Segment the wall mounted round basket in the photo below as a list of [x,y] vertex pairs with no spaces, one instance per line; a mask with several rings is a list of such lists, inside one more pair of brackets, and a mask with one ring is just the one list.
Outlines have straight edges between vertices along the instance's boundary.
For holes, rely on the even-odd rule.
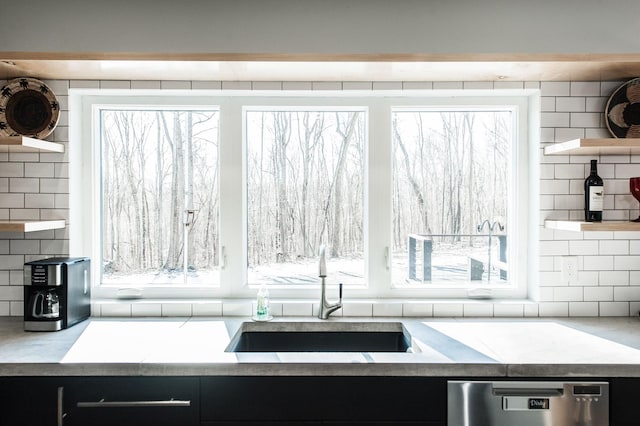
[[611,134],[617,138],[640,138],[640,78],[636,78],[627,82],[616,89],[610,97],[606,105],[605,112],[607,126]]
[[18,78],[10,81],[0,89],[0,136],[26,136],[41,139],[51,134],[57,125],[60,113],[59,104],[53,91],[42,81],[32,78]]

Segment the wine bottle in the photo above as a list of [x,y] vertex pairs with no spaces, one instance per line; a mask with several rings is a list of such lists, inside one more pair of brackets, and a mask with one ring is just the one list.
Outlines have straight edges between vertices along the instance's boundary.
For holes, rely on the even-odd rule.
[[601,222],[602,218],[604,191],[603,182],[602,178],[597,175],[597,160],[591,160],[591,167],[590,174],[585,181],[584,185],[585,195],[585,220],[588,222]]

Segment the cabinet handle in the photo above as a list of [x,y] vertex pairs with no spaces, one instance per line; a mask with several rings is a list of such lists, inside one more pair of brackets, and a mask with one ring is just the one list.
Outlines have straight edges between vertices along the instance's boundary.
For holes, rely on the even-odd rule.
[[116,408],[139,407],[191,407],[191,400],[176,400],[172,399],[170,400],[146,401],[107,401],[103,400],[91,402],[77,402],[77,408]]
[[57,390],[57,409],[56,426],[63,426],[64,422],[64,417],[65,417],[63,404],[64,400],[64,388],[62,387],[58,387]]

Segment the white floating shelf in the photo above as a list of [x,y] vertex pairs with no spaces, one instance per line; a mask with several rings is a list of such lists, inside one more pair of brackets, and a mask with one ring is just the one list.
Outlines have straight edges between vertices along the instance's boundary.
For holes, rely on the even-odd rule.
[[577,139],[544,147],[544,155],[618,155],[640,154],[640,138],[601,138],[597,139]]
[[30,232],[65,228],[65,220],[49,220],[47,221],[0,221],[0,232]]
[[545,220],[545,227],[549,229],[553,229],[578,232],[591,231],[640,231],[640,223],[636,222],[618,221],[589,222],[571,221]]
[[25,136],[14,136],[12,137],[0,137],[0,152],[23,152],[46,151],[59,153],[63,153],[65,149],[63,144],[33,138]]

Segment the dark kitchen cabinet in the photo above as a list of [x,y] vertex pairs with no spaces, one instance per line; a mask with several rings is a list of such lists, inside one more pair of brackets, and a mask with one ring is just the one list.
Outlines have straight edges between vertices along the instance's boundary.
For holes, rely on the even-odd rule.
[[15,426],[57,426],[59,417],[63,414],[58,402],[61,398],[61,391],[60,380],[56,378],[26,377],[0,377],[0,425]]
[[438,426],[446,424],[446,405],[447,387],[445,378],[387,377],[314,377],[207,377],[201,379],[201,421],[203,426],[271,424],[276,425],[299,424],[303,423],[339,426],[348,425],[421,425]]
[[122,426],[152,424],[156,426],[199,426],[199,378],[169,377],[81,377],[69,379],[64,388],[64,403],[65,411],[64,426],[108,426],[115,425]]
[[627,426],[640,424],[638,410],[637,395],[640,388],[640,378],[614,378],[610,380],[610,426]]

